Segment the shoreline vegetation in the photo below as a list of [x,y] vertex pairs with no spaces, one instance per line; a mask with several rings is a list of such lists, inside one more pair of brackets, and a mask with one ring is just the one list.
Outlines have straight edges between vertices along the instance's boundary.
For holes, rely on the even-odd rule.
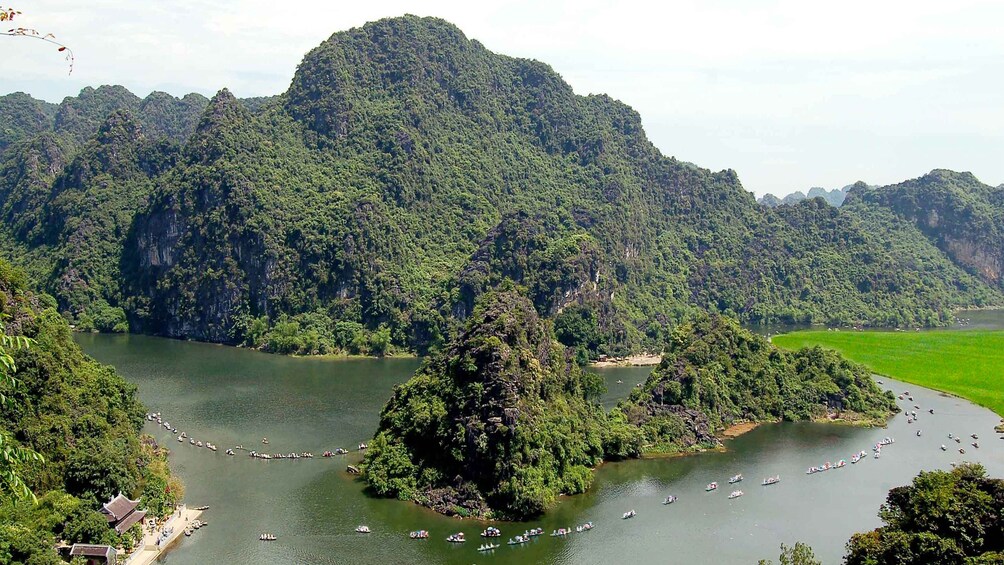
[[1004,417],[1004,330],[953,330],[947,331],[904,332],[866,331],[845,332],[827,331],[802,331],[774,336],[772,342],[786,350],[809,346],[820,346],[837,352],[868,367],[875,373],[961,397],[993,411],[999,416]]
[[72,338],[67,321],[56,312],[52,298],[28,291],[27,277],[0,258],[0,320],[10,335],[31,339],[31,346],[13,352],[16,383],[1,390],[8,400],[0,408],[0,430],[4,443],[22,446],[40,454],[45,460],[14,468],[37,499],[0,496],[0,562],[57,565],[62,562],[54,550],[58,542],[94,544],[133,549],[143,537],[143,526],[137,523],[120,534],[110,527],[105,515],[100,513],[101,503],[121,494],[138,502],[149,518],[169,516],[184,496],[184,484],[171,473],[167,460],[168,450],[142,432],[144,408],[137,398],[137,389],[114,370],[85,355]]
[[531,302],[512,287],[488,293],[479,301],[465,329],[442,352],[429,356],[411,379],[395,388],[362,464],[362,474],[373,494],[415,502],[444,514],[483,519],[523,520],[544,513],[563,495],[579,494],[590,488],[596,466],[606,461],[679,455],[723,448],[723,439],[753,430],[760,422],[835,420],[881,425],[898,409],[892,394],[879,390],[866,369],[819,347],[786,353],[727,317],[703,314],[677,327],[667,341],[667,349],[646,381],[608,413],[598,404],[605,387],[601,376],[582,370],[571,351],[553,339],[549,322],[538,315]]

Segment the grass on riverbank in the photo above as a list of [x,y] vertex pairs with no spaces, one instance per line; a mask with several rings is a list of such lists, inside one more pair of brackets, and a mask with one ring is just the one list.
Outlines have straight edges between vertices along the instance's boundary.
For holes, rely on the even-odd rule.
[[1004,416],[1004,331],[928,331],[924,332],[838,331],[802,331],[773,337],[772,342],[781,348],[792,349],[817,345],[836,350],[851,359],[870,367],[874,372],[904,381],[961,396]]

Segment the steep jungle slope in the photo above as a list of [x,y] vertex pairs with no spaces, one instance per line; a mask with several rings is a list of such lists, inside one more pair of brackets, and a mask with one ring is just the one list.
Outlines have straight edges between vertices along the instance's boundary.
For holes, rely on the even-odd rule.
[[365,464],[366,479],[377,494],[415,501],[447,514],[524,518],[540,513],[556,501],[558,495],[583,492],[592,481],[591,468],[600,461],[607,420],[598,402],[603,383],[598,376],[584,373],[551,337],[549,324],[538,316],[531,303],[512,288],[486,294],[473,313],[460,336],[441,353],[429,359],[410,381],[397,387],[381,415],[380,428],[367,453]]
[[151,440],[140,437],[144,409],[136,398],[136,388],[123,380],[111,367],[102,366],[85,355],[73,341],[66,321],[55,311],[53,298],[28,292],[26,276],[0,259],[0,318],[7,333],[33,339],[29,348],[14,353],[17,384],[2,391],[11,401],[0,408],[0,431],[7,440],[40,453],[45,458],[17,470],[39,500],[38,504],[0,494],[0,563],[62,563],[54,548],[58,540],[85,543],[130,544],[139,535],[140,525],[120,536],[108,528],[106,517],[97,512],[101,503],[121,492],[131,497],[140,497],[142,506],[158,517],[173,512],[173,504],[183,495],[183,488],[168,472],[165,455]]
[[646,383],[607,415],[597,403],[604,389],[601,377],[583,371],[551,336],[551,329],[523,294],[504,281],[502,290],[486,292],[477,302],[464,330],[439,353],[429,358],[408,382],[397,386],[382,413],[378,429],[366,455],[363,474],[374,493],[413,501],[450,515],[524,519],[539,514],[554,504],[558,495],[581,493],[592,483],[592,468],[603,459],[635,458],[645,453],[675,453],[717,446],[722,431],[733,423],[837,417],[880,426],[897,409],[892,395],[879,390],[867,370],[819,347],[788,353],[721,316],[702,315],[676,329],[668,352]]
[[636,390],[612,412],[613,416],[641,429],[642,452],[668,453],[716,445],[720,434],[732,424],[838,418],[868,424],[881,424],[898,409],[891,393],[879,390],[866,367],[847,360],[834,352],[817,347],[788,352],[775,347],[763,337],[742,328],[734,321],[718,315],[702,316],[678,327],[674,332],[661,362],[641,388]]
[[938,169],[924,176],[886,187],[872,187],[856,186],[848,198],[848,203],[872,207],[883,207],[916,226],[924,235],[957,264],[992,286],[1000,288],[1004,285],[1001,274],[1004,263],[1004,188],[983,184],[971,174]]
[[[605,95],[579,96],[546,64],[492,53],[445,21],[405,15],[335,34],[304,57],[285,95],[242,102],[222,89],[190,128],[180,126],[191,104],[152,95],[144,102],[117,87],[100,87],[63,102],[54,117],[54,129],[11,144],[0,168],[0,211],[10,224],[0,231],[0,247],[59,299],[59,307],[79,325],[245,345],[285,353],[428,351],[458,334],[478,297],[509,277],[525,289],[536,309],[566,330],[562,341],[584,356],[660,347],[668,327],[690,312],[709,310],[730,314],[745,322],[801,322],[895,326],[945,324],[954,308],[1004,304],[1001,290],[958,267],[913,224],[883,206],[824,207],[817,199],[771,209],[758,205],[731,170],[715,173],[661,154],[646,138],[638,113]],[[121,135],[82,132],[126,123],[125,110],[139,127]],[[102,147],[109,142],[130,163],[108,168]],[[89,249],[85,257],[70,257],[76,249]],[[67,225],[52,226],[57,213]]]

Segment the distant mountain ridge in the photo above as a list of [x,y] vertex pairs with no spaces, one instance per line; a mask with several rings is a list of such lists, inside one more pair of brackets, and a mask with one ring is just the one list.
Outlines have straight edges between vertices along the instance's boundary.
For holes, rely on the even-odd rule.
[[827,190],[821,187],[813,187],[809,189],[807,194],[800,191],[796,191],[780,198],[768,193],[758,199],[757,202],[762,205],[769,207],[775,207],[781,205],[792,205],[807,199],[817,198],[821,198],[833,207],[840,207],[843,203],[847,194],[856,184],[851,184],[838,189]]
[[814,199],[772,209],[759,205],[731,170],[713,172],[663,155],[647,139],[636,111],[604,95],[579,96],[546,64],[492,53],[444,20],[405,15],[335,34],[304,57],[286,94],[241,102],[225,89],[207,101],[193,94],[180,99],[154,93],[142,101],[121,87],[88,88],[54,108],[18,94],[0,98],[0,115],[18,115],[0,159],[0,248],[57,298],[61,310],[82,329],[124,330],[242,345],[289,353],[428,351],[456,335],[479,296],[512,279],[561,333],[561,341],[586,356],[660,347],[668,329],[689,311],[725,312],[747,322],[802,322],[904,326],[945,324],[955,308],[1004,304],[1000,281],[908,215],[892,198],[851,198],[838,209]]

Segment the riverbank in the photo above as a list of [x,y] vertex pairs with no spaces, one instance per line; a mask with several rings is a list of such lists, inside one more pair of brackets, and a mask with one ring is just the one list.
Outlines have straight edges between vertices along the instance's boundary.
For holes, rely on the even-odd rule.
[[755,429],[765,422],[740,422],[732,425],[721,432],[720,437],[722,439],[732,439],[738,437]]
[[[163,554],[167,553],[183,534],[186,527],[202,515],[202,511],[181,505],[169,519],[151,532],[144,527],[144,535],[139,548],[130,555],[123,565],[150,565],[160,558]],[[169,530],[172,532],[161,541],[162,533]]]
[[661,362],[662,356],[652,354],[644,353],[642,354],[632,355],[625,357],[620,357],[606,358],[599,361],[591,362],[588,366],[597,368],[614,367],[641,366],[652,366],[657,365]]

